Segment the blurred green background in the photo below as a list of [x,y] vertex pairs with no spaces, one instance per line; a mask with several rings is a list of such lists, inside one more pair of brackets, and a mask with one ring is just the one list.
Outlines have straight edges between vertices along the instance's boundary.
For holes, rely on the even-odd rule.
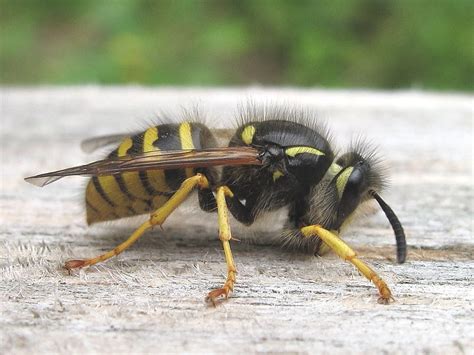
[[136,83],[150,85],[246,85],[250,84],[343,87],[398,88],[416,88],[471,91],[474,86],[474,44],[473,37],[474,1],[470,0],[401,0],[397,1],[371,0],[352,1],[258,0],[225,1],[171,0],[158,1],[132,0],[99,1],[94,0],[0,0],[0,84],[80,84],[85,83],[118,84]]

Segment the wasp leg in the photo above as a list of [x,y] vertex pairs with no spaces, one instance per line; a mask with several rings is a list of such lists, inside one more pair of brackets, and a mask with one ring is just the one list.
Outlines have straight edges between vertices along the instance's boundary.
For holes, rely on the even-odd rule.
[[318,225],[313,225],[304,227],[300,230],[306,237],[310,237],[316,235],[322,239],[326,245],[327,245],[343,259],[348,261],[354,265],[365,277],[375,284],[378,289],[380,295],[378,302],[382,304],[388,304],[393,298],[390,290],[385,282],[379,277],[375,271],[357,257],[356,253],[342,240],[335,234],[325,229]]
[[[227,196],[226,201],[228,208],[231,212],[234,217],[241,223],[245,225],[250,225],[254,222],[256,217],[251,208],[255,205],[256,201],[253,197],[248,198],[244,205],[240,201],[236,195]],[[232,190],[232,187],[229,188]]]
[[228,217],[228,211],[226,203],[226,196],[231,197],[234,195],[227,186],[217,187],[216,199],[218,212],[219,234],[219,238],[221,241],[223,246],[228,273],[226,281],[222,288],[217,289],[210,291],[205,300],[212,303],[215,307],[217,300],[221,297],[227,299],[229,295],[233,290],[236,279],[236,270],[230,246],[230,240],[232,239]]
[[211,189],[200,189],[198,192],[198,198],[200,207],[203,211],[208,212],[213,212],[217,209],[215,198],[213,193]]
[[150,219],[137,228],[131,236],[125,241],[112,250],[94,258],[67,261],[65,264],[65,268],[69,270],[75,268],[79,268],[96,264],[119,254],[129,247],[145,233],[149,229],[157,225],[161,226],[169,215],[180,205],[193,190],[197,186],[202,189],[209,189],[209,183],[206,177],[201,174],[197,174],[185,180],[178,189],[165,204],[150,215]]

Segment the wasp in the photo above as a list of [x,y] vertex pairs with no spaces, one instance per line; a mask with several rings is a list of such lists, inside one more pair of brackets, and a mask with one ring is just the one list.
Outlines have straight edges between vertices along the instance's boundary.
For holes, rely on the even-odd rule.
[[[29,182],[41,187],[66,176],[78,175],[90,176],[85,193],[86,219],[89,224],[149,213],[149,219],[137,228],[129,238],[112,250],[94,258],[70,260],[64,264],[68,270],[94,265],[121,253],[154,226],[161,226],[172,212],[196,189],[201,210],[209,212],[217,211],[218,228],[227,267],[227,278],[222,287],[208,293],[206,300],[214,304],[228,298],[234,288],[237,272],[231,248],[232,235],[229,223],[229,213],[243,225],[251,225],[264,213],[286,208],[289,212],[281,236],[282,243],[318,256],[331,249],[343,259],[351,263],[378,288],[380,303],[387,304],[393,299],[390,289],[381,277],[357,256],[353,249],[340,238],[340,232],[348,226],[361,207],[370,201],[376,201],[390,222],[396,238],[397,261],[402,264],[406,258],[406,242],[404,230],[397,216],[380,195],[386,184],[385,175],[376,152],[359,140],[345,153],[338,155],[332,150],[328,130],[318,123],[313,112],[297,108],[249,107],[240,112],[240,123],[226,147],[218,147],[215,135],[205,124],[190,120],[179,123],[165,123],[150,127],[143,132],[121,138],[120,144],[105,159],[83,165],[25,178]],[[114,142],[117,136],[88,140],[88,146],[98,146]]]

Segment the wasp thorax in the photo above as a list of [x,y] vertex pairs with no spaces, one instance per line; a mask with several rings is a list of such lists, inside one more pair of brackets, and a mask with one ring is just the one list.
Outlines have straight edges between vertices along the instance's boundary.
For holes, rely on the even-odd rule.
[[264,166],[270,166],[277,163],[280,163],[285,157],[284,149],[281,147],[277,145],[273,144],[266,144],[263,149],[262,154],[261,152],[260,157]]

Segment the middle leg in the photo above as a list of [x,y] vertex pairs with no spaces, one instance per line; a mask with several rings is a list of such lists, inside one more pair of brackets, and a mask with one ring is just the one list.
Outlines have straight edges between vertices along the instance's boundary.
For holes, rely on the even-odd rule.
[[233,192],[226,186],[217,187],[216,198],[218,213],[219,235],[219,239],[221,240],[224,251],[227,268],[227,277],[226,281],[222,287],[209,292],[205,300],[212,303],[215,306],[219,298],[223,297],[227,299],[229,295],[233,290],[236,279],[236,269],[230,246],[230,240],[232,239],[228,216],[228,211],[226,203],[226,197],[233,197]]

